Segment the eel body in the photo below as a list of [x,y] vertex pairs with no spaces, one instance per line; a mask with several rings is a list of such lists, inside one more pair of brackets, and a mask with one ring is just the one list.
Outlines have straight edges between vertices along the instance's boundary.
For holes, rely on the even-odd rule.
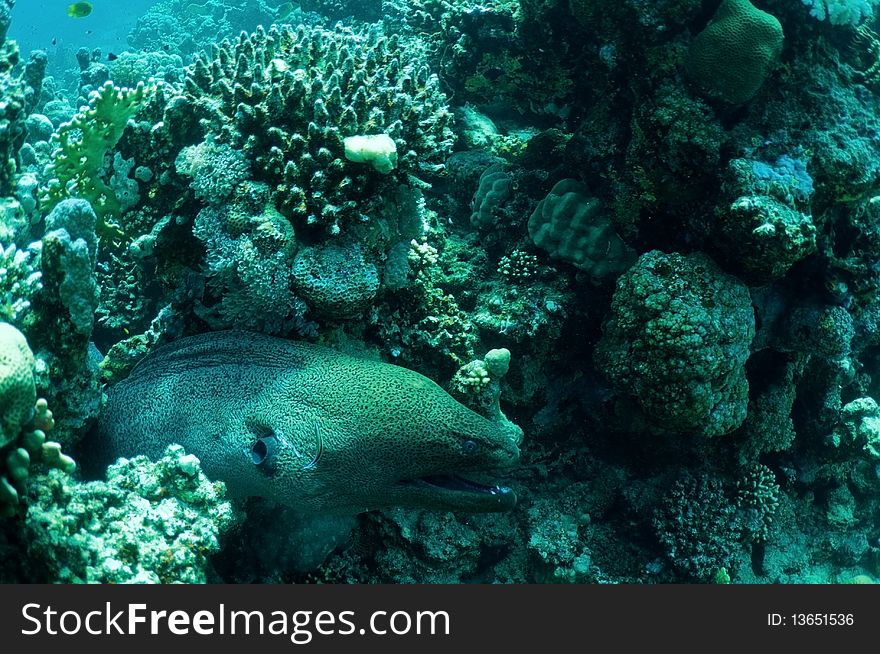
[[158,458],[169,443],[178,443],[199,458],[208,477],[225,482],[231,497],[260,496],[294,507],[306,514],[356,512],[395,505],[476,512],[503,511],[514,507],[517,498],[510,488],[468,480],[473,473],[512,466],[519,460],[518,434],[464,407],[426,376],[398,366],[344,355],[324,347],[247,332],[228,331],[188,337],[156,350],[137,365],[130,376],[108,390],[108,403],[97,428],[97,444],[106,460],[143,454]]

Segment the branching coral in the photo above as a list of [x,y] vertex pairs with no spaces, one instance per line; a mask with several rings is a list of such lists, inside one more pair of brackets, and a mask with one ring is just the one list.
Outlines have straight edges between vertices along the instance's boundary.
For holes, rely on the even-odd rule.
[[687,473],[675,482],[656,510],[653,521],[658,539],[673,565],[691,578],[702,581],[709,581],[722,568],[729,568],[733,563],[740,535],[734,503],[727,496],[721,480],[705,475],[695,476]]
[[185,89],[188,98],[206,117],[203,122],[218,143],[226,142],[246,152],[256,178],[272,186],[277,206],[285,215],[304,224],[321,225],[331,234],[338,234],[346,223],[360,223],[379,187],[394,183],[394,176],[346,160],[344,138],[357,135],[387,134],[395,143],[398,156],[397,175],[438,172],[452,146],[451,118],[436,76],[432,75],[416,51],[409,51],[396,35],[385,37],[377,26],[362,30],[338,26],[332,31],[301,25],[296,29],[286,26],[257,31],[213,48],[210,55],[199,55],[186,74]]
[[870,19],[874,14],[874,10],[877,5],[877,0],[801,0],[803,4],[810,8],[810,14],[819,20],[827,20],[833,25],[856,25]]
[[117,237],[123,232],[117,223],[120,217],[120,203],[113,190],[101,177],[106,164],[105,155],[116,146],[128,122],[146,101],[154,87],[140,83],[133,89],[120,89],[108,82],[89,97],[89,106],[60,127],[53,140],[56,148],[52,161],[44,172],[47,180],[39,195],[43,213],[50,211],[65,198],[76,197],[88,200],[99,218],[98,227],[100,236]]

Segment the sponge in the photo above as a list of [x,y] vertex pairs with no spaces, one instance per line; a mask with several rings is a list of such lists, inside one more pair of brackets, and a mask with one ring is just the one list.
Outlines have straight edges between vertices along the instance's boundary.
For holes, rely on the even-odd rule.
[[381,173],[387,173],[397,167],[397,151],[395,141],[387,134],[379,134],[375,135],[360,135],[344,138],[345,157],[350,161],[358,163],[370,163],[375,170]]

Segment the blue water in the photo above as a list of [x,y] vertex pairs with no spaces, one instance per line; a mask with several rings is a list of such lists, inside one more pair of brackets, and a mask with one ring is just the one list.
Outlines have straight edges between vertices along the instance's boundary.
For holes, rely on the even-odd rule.
[[67,8],[71,3],[67,0],[19,0],[12,12],[13,21],[8,36],[17,40],[23,52],[39,49],[52,53],[66,47],[75,50],[81,47],[99,48],[106,52],[119,51],[125,49],[127,35],[138,19],[157,0],[99,0],[93,3],[93,11],[89,16],[82,18],[72,18],[67,15]]

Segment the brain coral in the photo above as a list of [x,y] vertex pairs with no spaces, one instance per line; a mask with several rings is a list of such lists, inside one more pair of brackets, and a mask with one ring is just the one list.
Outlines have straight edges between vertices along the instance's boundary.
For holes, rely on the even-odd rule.
[[700,253],[688,255],[666,254],[655,250],[642,255],[629,271],[619,278],[612,302],[611,313],[595,353],[596,364],[618,390],[632,396],[649,422],[662,431],[700,434],[710,436],[724,434],[738,427],[746,416],[748,389],[744,366],[755,331],[755,321],[748,288],[737,279],[724,273],[712,260]]
[[36,400],[36,393],[34,377],[34,359],[25,337],[18,329],[7,323],[0,323],[0,426],[3,430],[0,434],[0,448],[18,437],[24,422],[28,419]]
[[710,23],[694,40],[688,55],[687,68],[692,79],[707,95],[735,104],[742,104],[753,97],[765,80],[782,49],[783,33],[780,22],[772,15],[756,8],[747,0],[724,0]]

